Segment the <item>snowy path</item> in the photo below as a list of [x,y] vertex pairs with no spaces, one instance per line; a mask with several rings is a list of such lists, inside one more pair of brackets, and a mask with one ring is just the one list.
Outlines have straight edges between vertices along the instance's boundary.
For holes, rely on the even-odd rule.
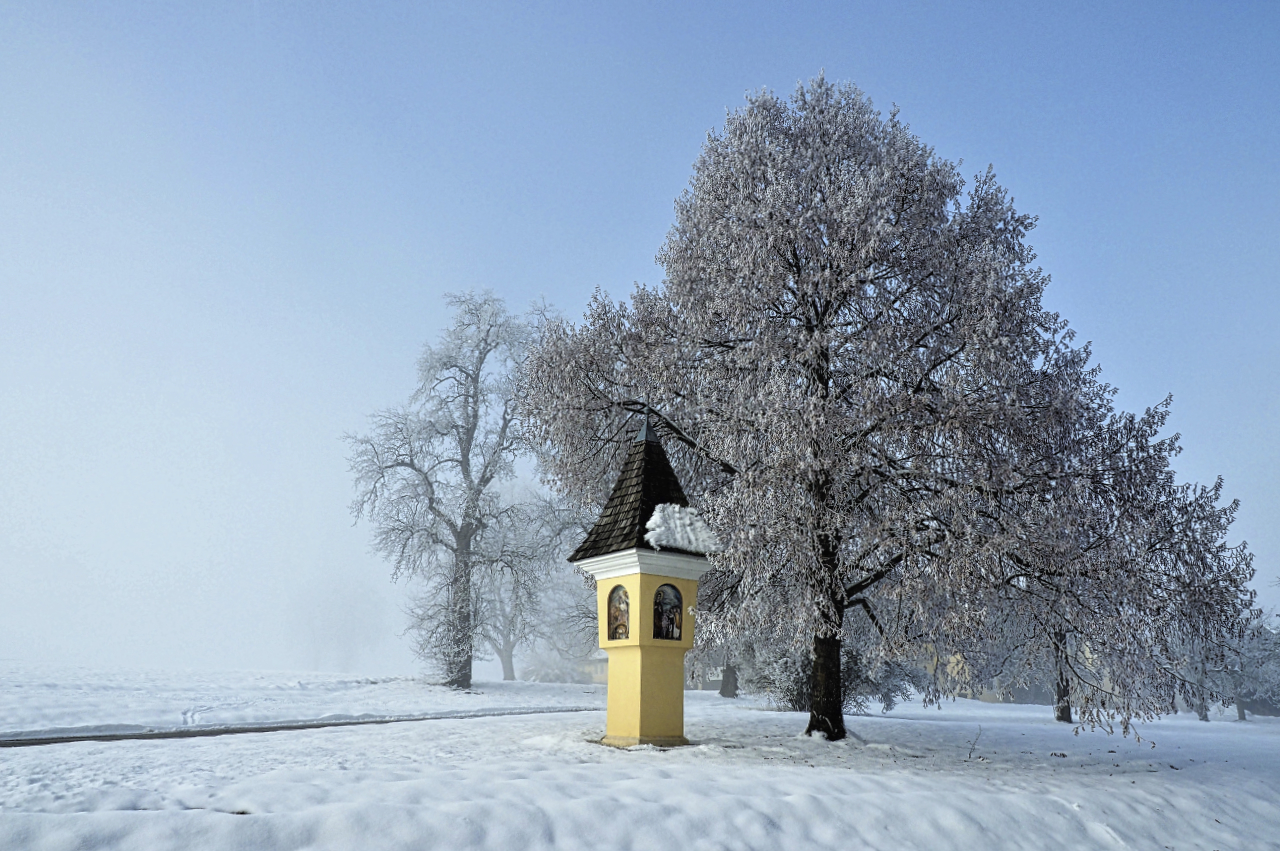
[[26,747],[83,742],[103,742],[137,740],[195,738],[242,734],[261,733],[453,719],[465,719],[538,714],[598,711],[598,707],[520,707],[507,709],[442,712],[418,715],[364,716],[359,717],[331,716],[326,718],[236,725],[202,725],[162,728],[144,727],[133,725],[106,725],[11,732],[0,738],[0,748]]
[[[614,750],[593,743],[603,732],[604,712],[438,719],[428,724],[371,725],[172,741],[88,742],[0,751],[0,849],[57,850],[79,848],[160,849],[540,849],[878,849],[943,851],[1112,848],[1241,851],[1280,849],[1280,719],[1203,723],[1181,716],[1144,726],[1142,742],[1055,725],[1044,707],[996,706],[961,700],[930,711],[910,704],[888,715],[850,716],[851,738],[838,744],[799,737],[805,718],[697,692],[687,694],[687,734],[695,743],[687,748]],[[452,695],[456,703],[533,704],[534,692],[561,707],[583,702],[583,687],[482,684],[483,695]],[[326,705],[354,705],[373,699],[357,684],[349,701],[335,684],[313,690],[306,681],[295,695],[327,690]],[[101,698],[86,697],[78,710],[52,707],[42,715],[33,697],[21,715],[86,717],[87,707],[110,708]],[[172,712],[124,687],[126,699]],[[234,679],[222,683],[221,700],[235,701]],[[412,697],[410,687],[392,684],[387,694]],[[268,686],[260,682],[240,697],[248,701]],[[175,681],[169,697],[191,696]],[[446,710],[448,694],[429,698]]]

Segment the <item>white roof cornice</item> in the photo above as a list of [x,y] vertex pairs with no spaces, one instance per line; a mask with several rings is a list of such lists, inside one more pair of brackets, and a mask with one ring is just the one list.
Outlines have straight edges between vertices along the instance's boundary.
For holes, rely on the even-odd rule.
[[577,566],[599,581],[637,573],[665,576],[696,581],[711,568],[707,559],[701,556],[665,551],[658,551],[636,548],[632,548],[579,561]]

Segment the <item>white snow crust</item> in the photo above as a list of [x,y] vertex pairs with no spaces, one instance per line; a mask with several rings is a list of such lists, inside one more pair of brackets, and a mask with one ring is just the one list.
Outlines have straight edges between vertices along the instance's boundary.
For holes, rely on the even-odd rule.
[[[44,851],[78,848],[161,849],[644,849],[984,849],[1274,849],[1280,832],[1280,719],[1256,718],[1242,724],[1222,715],[1206,724],[1184,715],[1141,726],[1142,742],[1054,723],[1049,707],[998,705],[959,700],[934,710],[907,703],[887,715],[849,716],[850,738],[837,744],[802,737],[805,715],[770,711],[750,699],[726,700],[711,692],[686,692],[687,748],[615,750],[592,742],[603,734],[604,712],[475,718],[160,741],[87,742],[0,750],[0,848]],[[254,674],[97,674],[8,668],[0,682],[0,703],[9,725],[85,725],[170,720],[202,705],[201,718],[277,720],[316,711],[395,713],[507,705],[569,706],[603,699],[599,686],[478,683],[473,694],[459,694],[405,680],[371,682],[341,676]]]
[[674,504],[659,504],[655,509],[646,525],[645,541],[660,551],[664,547],[680,549],[689,552],[704,554],[719,551],[722,546],[714,533],[693,509]]

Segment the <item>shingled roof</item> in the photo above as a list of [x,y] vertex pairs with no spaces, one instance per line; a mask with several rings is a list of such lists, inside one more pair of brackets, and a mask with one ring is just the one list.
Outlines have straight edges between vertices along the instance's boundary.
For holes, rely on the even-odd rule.
[[567,559],[572,562],[633,548],[655,549],[645,541],[646,526],[658,504],[675,504],[687,507],[689,503],[666,454],[653,430],[645,423],[632,444],[612,492],[599,518],[583,542]]

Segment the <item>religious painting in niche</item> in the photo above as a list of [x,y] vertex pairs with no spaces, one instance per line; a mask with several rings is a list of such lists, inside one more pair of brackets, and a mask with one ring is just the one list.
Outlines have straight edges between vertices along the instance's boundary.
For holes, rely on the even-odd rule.
[[656,591],[654,601],[654,639],[680,640],[682,627],[682,598],[680,592],[675,586],[668,584],[662,584]]
[[611,590],[608,599],[607,623],[609,640],[627,639],[629,635],[629,596],[627,590],[621,584]]

